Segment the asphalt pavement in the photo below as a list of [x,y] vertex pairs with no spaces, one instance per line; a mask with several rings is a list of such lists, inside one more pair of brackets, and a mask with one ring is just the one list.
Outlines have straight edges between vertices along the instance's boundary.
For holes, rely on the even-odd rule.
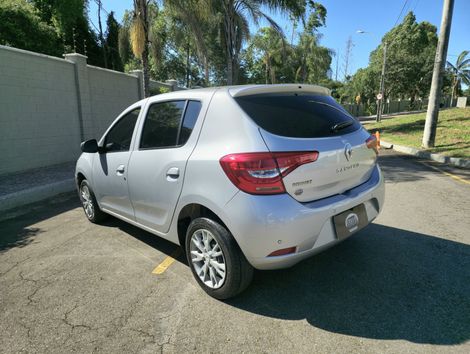
[[[9,219],[0,222],[0,353],[183,353],[187,352],[204,353],[426,353],[433,352],[470,353],[470,172],[383,151],[380,160],[386,179],[386,202],[382,213],[374,223],[337,246],[286,270],[256,272],[252,285],[240,297],[224,302],[210,298],[199,288],[182,256],[172,263],[168,261],[170,255],[176,256],[177,246],[113,218],[102,225],[93,225],[86,220],[75,195],[68,194],[9,213]],[[166,265],[158,274],[152,273],[162,262]]]

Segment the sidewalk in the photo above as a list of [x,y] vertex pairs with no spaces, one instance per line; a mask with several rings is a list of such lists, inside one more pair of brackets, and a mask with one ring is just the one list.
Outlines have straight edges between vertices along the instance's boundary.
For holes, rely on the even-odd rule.
[[29,170],[22,172],[0,176],[0,212],[10,209],[42,200],[61,193],[73,191],[75,189],[74,176],[75,162],[70,162],[57,165]]

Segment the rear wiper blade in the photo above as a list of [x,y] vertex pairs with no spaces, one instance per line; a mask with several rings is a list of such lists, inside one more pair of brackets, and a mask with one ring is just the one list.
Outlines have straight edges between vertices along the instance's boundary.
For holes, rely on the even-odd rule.
[[350,126],[355,122],[351,121],[346,121],[344,122],[338,123],[332,126],[330,129],[332,132],[336,132]]

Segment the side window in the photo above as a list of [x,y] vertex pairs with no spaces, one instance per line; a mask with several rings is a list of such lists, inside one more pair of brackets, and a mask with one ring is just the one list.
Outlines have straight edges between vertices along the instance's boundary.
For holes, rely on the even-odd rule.
[[189,138],[194,127],[200,112],[202,106],[200,102],[196,101],[188,101],[187,107],[184,116],[178,141],[178,145],[184,145]]
[[136,108],[121,118],[111,129],[108,133],[105,139],[106,152],[127,151],[130,149],[130,146],[134,129],[140,110],[140,108]]
[[148,110],[143,129],[140,144],[140,149],[149,149],[156,148],[173,147],[177,145],[178,134],[186,100],[181,101],[176,101],[157,103],[151,105]]

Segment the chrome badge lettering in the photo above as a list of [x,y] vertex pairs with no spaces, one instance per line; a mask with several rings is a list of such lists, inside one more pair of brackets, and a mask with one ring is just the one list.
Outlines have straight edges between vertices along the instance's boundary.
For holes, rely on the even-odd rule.
[[292,186],[295,187],[304,185],[309,184],[313,183],[312,182],[311,178],[310,180],[303,181],[299,182],[292,183]]
[[353,164],[341,167],[336,169],[336,173],[340,173],[354,169],[359,167],[359,163],[354,163],[356,164]]

